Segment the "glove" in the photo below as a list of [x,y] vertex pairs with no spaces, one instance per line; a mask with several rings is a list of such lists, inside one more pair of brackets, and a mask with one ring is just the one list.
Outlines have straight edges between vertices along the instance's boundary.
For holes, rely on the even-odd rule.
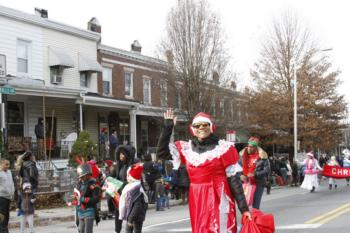
[[29,201],[33,204],[34,204],[36,200],[35,198],[34,198]]

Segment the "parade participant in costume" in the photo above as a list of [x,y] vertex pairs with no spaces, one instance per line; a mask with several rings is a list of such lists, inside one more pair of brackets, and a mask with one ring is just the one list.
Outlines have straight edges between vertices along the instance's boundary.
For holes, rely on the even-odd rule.
[[309,192],[314,192],[318,187],[319,186],[318,181],[318,176],[319,171],[322,171],[322,169],[319,165],[318,161],[314,157],[314,155],[312,151],[308,153],[307,152],[307,157],[301,164],[301,165],[305,165],[304,176],[304,178],[301,188],[306,189],[311,191]]
[[[344,156],[343,161],[343,167],[346,168],[350,168],[350,151],[348,149],[344,149],[343,152]],[[350,179],[348,178],[346,178],[347,186],[349,186],[349,183]]]
[[97,209],[97,205],[100,200],[100,189],[96,183],[95,179],[92,178],[92,174],[91,165],[87,163],[82,163],[77,169],[79,180],[78,186],[77,186],[73,203],[74,206],[76,204],[78,221],[79,233],[93,233],[93,224],[95,218],[97,224],[99,221],[99,215]]
[[142,227],[145,217],[148,205],[148,199],[146,194],[142,187],[141,182],[143,167],[141,164],[134,164],[128,169],[127,174],[127,178],[128,184],[124,188],[120,197],[119,206],[119,219],[127,221],[126,229],[126,233],[142,233]]
[[[122,187],[118,190],[120,194],[127,183],[127,171],[131,165],[135,163],[135,155],[136,151],[135,148],[129,145],[122,145],[117,148],[116,153],[116,157],[117,159],[112,173],[111,176],[112,177],[124,183]],[[115,206],[115,231],[116,233],[120,233],[122,228],[122,222],[123,221],[118,218],[119,214],[119,210],[118,206]]]
[[[326,163],[330,166],[333,166],[340,167],[340,166],[335,156],[331,156],[330,160]],[[335,179],[331,177],[329,177],[329,188],[331,191],[333,184],[335,189],[337,188],[337,184],[336,179]]]
[[259,147],[259,138],[251,137],[248,141],[248,146],[243,149],[242,153],[242,159],[243,173],[241,176],[241,180],[245,183],[249,183],[255,186],[255,191],[253,197],[253,208],[260,209],[260,205],[262,197],[266,183],[270,170],[270,166],[267,153],[263,149]]
[[252,219],[244,195],[242,185],[236,173],[242,170],[238,163],[239,157],[233,143],[219,139],[214,135],[215,127],[210,116],[204,113],[198,113],[193,119],[190,130],[194,138],[189,141],[176,141],[175,144],[169,142],[176,120],[173,112],[170,108],[164,115],[164,127],[158,143],[157,154],[158,158],[168,160],[176,160],[186,165],[190,180],[189,197],[189,207],[192,229],[192,233],[237,232],[237,226],[235,204],[236,201],[240,210],[244,217]]

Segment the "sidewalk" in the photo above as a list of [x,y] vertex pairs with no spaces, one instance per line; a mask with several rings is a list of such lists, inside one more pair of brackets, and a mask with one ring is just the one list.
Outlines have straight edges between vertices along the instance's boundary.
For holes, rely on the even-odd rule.
[[[35,210],[34,222],[34,226],[45,226],[57,224],[65,222],[74,221],[75,217],[75,209],[76,208],[67,206],[68,207],[50,209],[40,210]],[[20,226],[20,217],[17,217],[17,213],[15,211],[11,211],[10,216],[9,227],[10,229],[19,228]],[[181,205],[181,200],[170,200],[169,206]],[[107,205],[105,200],[101,202],[101,210],[103,211],[107,210]],[[155,209],[155,204],[149,204],[149,210],[151,209]]]

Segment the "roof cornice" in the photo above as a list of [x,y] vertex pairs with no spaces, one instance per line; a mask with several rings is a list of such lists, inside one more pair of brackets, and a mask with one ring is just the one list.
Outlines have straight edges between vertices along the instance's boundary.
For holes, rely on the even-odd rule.
[[54,30],[63,32],[82,37],[88,39],[96,41],[99,41],[101,37],[102,36],[98,33],[86,30],[81,29],[64,24],[40,17],[40,16],[33,15],[26,13],[13,9],[5,7],[0,5],[0,16],[6,17],[15,20],[22,22],[31,24]]

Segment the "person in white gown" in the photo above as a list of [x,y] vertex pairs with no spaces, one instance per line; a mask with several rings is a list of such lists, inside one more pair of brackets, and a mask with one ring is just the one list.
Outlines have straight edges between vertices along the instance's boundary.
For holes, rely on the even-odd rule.
[[305,168],[304,172],[305,174],[303,182],[301,186],[301,188],[309,190],[310,192],[314,192],[319,186],[318,179],[318,173],[323,170],[320,166],[317,160],[317,159],[314,158],[314,156],[313,152],[309,152],[308,154],[307,152],[307,158],[300,164],[305,165]]

